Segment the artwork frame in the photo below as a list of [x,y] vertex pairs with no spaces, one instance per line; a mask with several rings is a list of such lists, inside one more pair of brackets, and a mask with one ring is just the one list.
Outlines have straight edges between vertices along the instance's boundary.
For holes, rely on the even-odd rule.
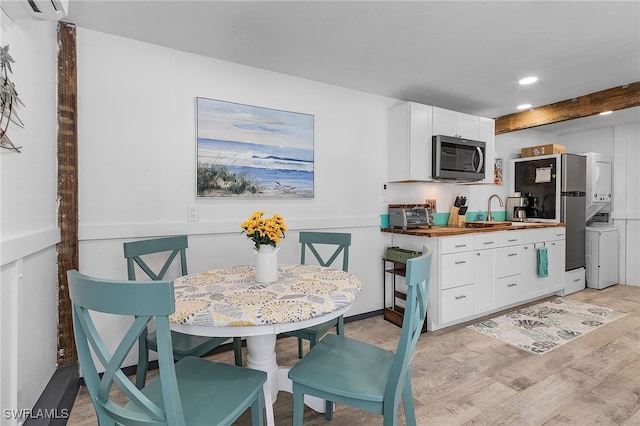
[[503,183],[503,158],[499,157],[495,157],[494,160],[494,181],[493,183],[497,185],[502,185]]
[[314,198],[314,115],[206,98],[196,97],[196,198]]

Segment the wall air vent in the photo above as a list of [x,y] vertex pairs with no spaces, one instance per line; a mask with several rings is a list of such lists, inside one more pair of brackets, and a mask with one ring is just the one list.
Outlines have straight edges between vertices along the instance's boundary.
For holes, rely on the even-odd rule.
[[12,19],[59,20],[65,18],[67,14],[69,4],[69,0],[2,0],[1,7],[5,13]]

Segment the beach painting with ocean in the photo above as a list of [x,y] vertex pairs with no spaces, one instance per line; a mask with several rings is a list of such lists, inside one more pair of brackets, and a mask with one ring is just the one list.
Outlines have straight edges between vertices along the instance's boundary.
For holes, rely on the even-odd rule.
[[285,111],[197,97],[196,101],[197,117],[197,197],[253,197],[314,198],[314,115]]

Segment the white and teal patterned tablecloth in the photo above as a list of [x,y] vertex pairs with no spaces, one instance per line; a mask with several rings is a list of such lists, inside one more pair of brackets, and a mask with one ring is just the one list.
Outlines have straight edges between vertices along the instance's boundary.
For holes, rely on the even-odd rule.
[[341,270],[311,265],[283,265],[278,265],[279,277],[277,281],[268,284],[256,283],[254,266],[237,266],[212,270],[179,278],[174,281],[176,305],[176,311],[170,317],[170,321],[179,324],[220,327],[238,327],[264,325],[283,324],[307,320],[330,313],[350,305],[357,297],[361,290],[361,282],[354,276]]

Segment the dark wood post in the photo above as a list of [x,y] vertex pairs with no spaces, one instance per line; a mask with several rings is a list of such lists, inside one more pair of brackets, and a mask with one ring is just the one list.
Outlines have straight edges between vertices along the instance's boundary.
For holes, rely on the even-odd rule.
[[69,297],[66,272],[70,269],[78,269],[78,161],[77,138],[77,73],[76,50],[76,27],[72,24],[60,22],[58,26],[58,122],[58,198],[59,202],[58,215],[58,222],[61,232],[61,241],[58,245],[57,257],[58,261],[58,367],[64,367],[78,362],[73,330],[71,304]]

